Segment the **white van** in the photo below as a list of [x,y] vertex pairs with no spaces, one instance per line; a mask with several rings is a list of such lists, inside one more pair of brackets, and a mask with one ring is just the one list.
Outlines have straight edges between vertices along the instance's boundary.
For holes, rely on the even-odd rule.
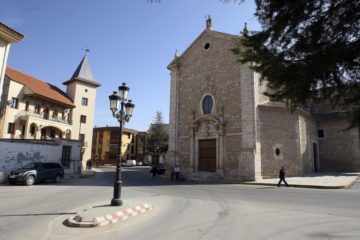
[[122,166],[136,166],[136,160],[126,160],[126,161],[122,163]]

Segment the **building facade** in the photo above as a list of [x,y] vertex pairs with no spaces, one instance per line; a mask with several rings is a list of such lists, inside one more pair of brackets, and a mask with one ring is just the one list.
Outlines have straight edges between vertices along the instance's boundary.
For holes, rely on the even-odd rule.
[[[115,165],[117,161],[117,157],[119,156],[119,127],[95,127],[94,129],[92,147],[92,158],[96,163],[100,165],[109,164]],[[121,154],[122,160],[134,160],[142,162],[145,160],[145,147],[146,133],[137,131],[132,129],[123,128],[122,141]]]
[[[273,102],[263,94],[267,89],[266,82],[260,82],[260,76],[246,65],[239,63],[237,57],[230,50],[236,47],[240,37],[212,30],[210,17],[206,22],[206,28],[184,52],[181,56],[175,55],[174,59],[168,66],[171,79],[169,139],[169,149],[166,157],[169,165],[179,164],[189,179],[234,180],[238,181],[251,180],[264,177],[277,177],[280,166],[285,166],[288,175],[297,176],[318,171],[335,170],[360,170],[359,135],[359,129],[354,129],[347,132],[341,131],[347,127],[346,121],[333,119],[326,122],[317,117],[322,112],[318,109],[311,112],[307,109],[298,109],[292,113],[281,103]],[[325,139],[318,135],[322,131],[328,132]]]
[[0,137],[7,139],[39,139],[43,140],[64,139],[81,140],[83,143],[82,152],[82,161],[85,162],[91,158],[91,152],[92,130],[94,122],[94,116],[96,93],[96,88],[101,85],[93,79],[87,56],[85,56],[69,81],[63,82],[66,86],[66,93],[55,86],[12,68],[7,67],[3,84],[3,91],[0,108],[0,118],[2,123],[0,127]]

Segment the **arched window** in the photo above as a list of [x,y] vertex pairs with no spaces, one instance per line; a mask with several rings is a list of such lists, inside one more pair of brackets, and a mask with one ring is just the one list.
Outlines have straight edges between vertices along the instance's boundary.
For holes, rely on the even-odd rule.
[[210,96],[208,95],[204,97],[203,100],[202,106],[203,114],[211,114],[213,107],[213,98]]

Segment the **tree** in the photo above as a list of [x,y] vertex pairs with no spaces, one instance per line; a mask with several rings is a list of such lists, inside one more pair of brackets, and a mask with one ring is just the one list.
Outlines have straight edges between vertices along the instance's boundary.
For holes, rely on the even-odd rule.
[[232,51],[239,56],[240,63],[251,63],[251,68],[260,73],[262,80],[267,80],[269,88],[277,91],[267,94],[275,100],[284,102],[293,110],[297,107],[308,103],[309,100],[326,101],[335,106],[341,106],[343,111],[350,117],[351,127],[360,126],[360,0],[324,0],[302,1],[270,0],[255,0],[257,8],[255,13],[262,27],[260,32],[249,32],[245,30],[238,47]]
[[167,150],[168,142],[168,137],[167,124],[164,124],[163,119],[162,112],[158,111],[157,111],[152,124],[150,125],[149,130],[149,137],[147,137],[146,146],[148,152],[154,152],[159,150],[163,152]]

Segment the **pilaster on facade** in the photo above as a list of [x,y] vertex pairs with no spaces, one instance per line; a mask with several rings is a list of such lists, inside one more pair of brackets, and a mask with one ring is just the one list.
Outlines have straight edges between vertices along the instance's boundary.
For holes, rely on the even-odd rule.
[[257,110],[258,94],[258,80],[254,76],[254,72],[250,69],[248,64],[246,64],[241,66],[240,71],[240,76],[241,88],[240,92],[242,108],[241,109],[242,123],[241,121],[242,133],[242,141],[241,152],[239,161],[239,168],[240,176],[243,176],[249,180],[254,180],[261,176],[261,172],[260,143],[258,135],[258,131],[259,127],[257,118],[258,116]]
[[3,83],[5,76],[6,69],[8,56],[10,51],[11,44],[20,41],[24,36],[20,33],[2,23],[0,23],[0,100],[2,99],[1,96],[2,96],[3,88]]
[[170,103],[169,130],[169,147],[167,155],[170,165],[174,165],[178,163],[177,154],[177,142],[178,112],[178,99],[179,77],[180,73],[179,72],[179,68],[178,64],[174,63],[175,64],[169,65],[168,69],[171,71],[170,74],[171,79],[170,88]]
[[263,93],[261,87],[260,76],[261,75],[252,70],[252,77],[254,88],[254,109],[255,111],[254,116],[254,120],[255,128],[254,126],[255,142],[255,169],[254,173],[255,175],[255,179],[260,179],[262,178],[261,165],[261,128],[260,126],[261,122],[259,110],[258,106],[260,104]]

